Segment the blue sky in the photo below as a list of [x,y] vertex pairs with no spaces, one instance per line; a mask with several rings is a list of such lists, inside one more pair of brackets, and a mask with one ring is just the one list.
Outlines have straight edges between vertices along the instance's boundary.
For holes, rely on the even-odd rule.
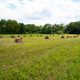
[[15,5],[11,3],[9,4],[8,4],[7,8],[10,8],[12,10],[16,8],[16,5]]
[[74,2],[80,2],[80,0],[71,0]]
[[62,23],[67,24],[71,22],[78,21],[80,20],[80,1],[78,0],[0,0],[0,19],[4,19],[9,20],[7,19],[15,20],[19,22],[21,22],[25,24],[30,24],[43,25],[47,23],[53,24],[57,23],[55,24],[60,24]]

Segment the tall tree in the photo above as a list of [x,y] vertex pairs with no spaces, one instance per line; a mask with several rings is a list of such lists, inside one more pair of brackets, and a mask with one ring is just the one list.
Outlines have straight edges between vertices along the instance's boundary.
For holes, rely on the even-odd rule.
[[20,27],[20,29],[19,33],[24,34],[25,32],[25,25],[23,23],[19,23]]
[[9,20],[11,19],[7,20],[7,25],[6,30],[7,28],[7,33],[10,34],[19,33],[19,25],[16,20]]
[[50,24],[46,24],[43,26],[42,33],[45,34],[51,34],[52,32],[52,25]]
[[1,19],[0,24],[0,33],[5,33],[6,35],[6,25],[7,21],[5,19]]

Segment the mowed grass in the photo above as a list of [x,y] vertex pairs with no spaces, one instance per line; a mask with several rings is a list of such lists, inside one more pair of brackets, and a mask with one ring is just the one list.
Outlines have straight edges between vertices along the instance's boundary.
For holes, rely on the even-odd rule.
[[[61,39],[61,35],[57,35],[57,34],[54,36],[50,36],[50,39],[44,39],[46,34],[43,35],[43,37],[39,36],[37,37],[36,35],[38,34],[33,34],[33,37],[30,37],[30,34],[27,34],[26,38],[25,36],[24,38],[22,33],[21,36],[22,38],[23,36],[23,42],[25,43],[14,43],[15,38],[9,38],[10,35],[3,35],[4,38],[0,38],[0,80],[80,80],[80,37],[76,38],[67,38]],[[68,34],[63,35],[66,37],[67,35]],[[16,36],[18,35],[17,33]]]

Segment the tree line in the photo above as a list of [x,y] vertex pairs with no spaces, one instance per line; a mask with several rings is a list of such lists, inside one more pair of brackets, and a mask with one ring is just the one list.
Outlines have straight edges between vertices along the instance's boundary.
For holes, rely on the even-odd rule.
[[72,22],[70,22],[70,23],[66,25],[62,24],[52,24],[54,25],[47,23],[43,26],[41,25],[37,26],[34,24],[29,24],[19,23],[15,20],[9,20],[11,19],[5,20],[6,19],[1,19],[0,24],[0,34],[34,34],[38,33],[43,34],[61,34],[65,33],[72,34],[80,34],[80,21]]

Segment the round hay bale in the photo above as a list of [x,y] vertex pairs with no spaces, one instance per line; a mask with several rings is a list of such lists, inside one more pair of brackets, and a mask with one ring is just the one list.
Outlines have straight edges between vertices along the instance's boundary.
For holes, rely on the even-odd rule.
[[3,38],[2,34],[0,37],[1,38]]
[[50,34],[50,36],[51,36],[51,35]]
[[17,38],[17,40],[16,38],[14,42],[17,43],[23,43],[22,39],[24,38]]
[[61,38],[66,38],[63,36],[61,36]]
[[45,39],[49,39],[51,38],[47,35],[46,34]]
[[16,38],[16,36],[12,35],[11,34],[10,38]]

